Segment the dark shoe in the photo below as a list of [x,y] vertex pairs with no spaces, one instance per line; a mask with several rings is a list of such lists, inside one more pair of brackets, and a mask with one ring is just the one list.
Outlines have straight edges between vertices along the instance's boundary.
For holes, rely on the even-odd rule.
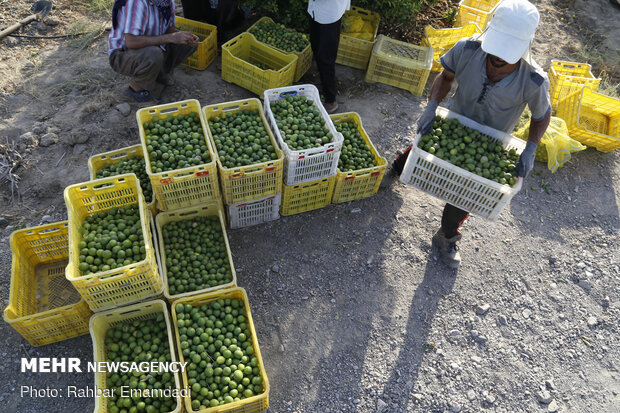
[[432,239],[432,247],[433,249],[445,264],[451,268],[455,269],[459,268],[461,261],[460,253],[458,252],[458,248],[456,244],[461,238],[462,234],[459,233],[450,238],[447,239],[441,227],[435,234]]
[[339,106],[337,102],[335,101],[332,103],[323,103],[323,105],[328,114],[332,114],[336,112],[338,110]]
[[151,94],[148,90],[135,91],[129,87],[128,87],[126,92],[138,102],[150,102],[157,103],[157,101]]
[[156,81],[161,84],[165,85],[166,86],[172,86],[176,83],[175,82],[174,78],[171,72],[167,74],[163,74],[159,76],[158,77]]
[[401,175],[410,152],[412,147],[412,145],[411,145],[403,151],[398,153],[396,158],[392,164],[392,174],[399,176]]

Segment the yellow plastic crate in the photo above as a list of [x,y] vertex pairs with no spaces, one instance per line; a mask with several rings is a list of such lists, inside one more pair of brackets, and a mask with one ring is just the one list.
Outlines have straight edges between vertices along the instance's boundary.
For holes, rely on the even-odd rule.
[[[212,147],[207,133],[199,102],[194,99],[140,109],[136,114],[141,142],[145,156],[147,172],[150,178],[153,192],[157,201],[157,208],[162,211],[187,207],[219,199],[221,197],[219,188],[217,172],[217,154]],[[152,171],[146,143],[146,136],[143,124],[150,121],[155,116],[159,117],[185,115],[195,112],[200,118],[205,141],[212,160],[206,164],[158,173]]]
[[[245,289],[238,287],[216,291],[179,299],[172,307],[172,319],[174,326],[177,349],[181,349],[179,331],[177,324],[176,304],[190,304],[193,306],[203,305],[219,299],[235,299],[243,301],[248,325],[250,330],[253,350],[258,362],[258,366],[264,386],[264,392],[258,395],[238,401],[197,411],[192,409],[190,397],[184,397],[184,403],[186,411],[190,413],[260,413],[266,411],[269,406],[269,396],[270,388],[259,346],[255,328],[253,322],[248,299]],[[189,383],[186,370],[182,372],[183,386],[187,387]],[[179,358],[180,363],[185,361],[184,355],[180,351]]]
[[88,306],[65,276],[65,268],[69,258],[68,241],[68,221],[63,221],[15,231],[9,236],[12,255],[11,277],[8,306],[4,309],[3,318],[9,324],[33,346],[40,346],[87,334],[89,319],[92,313]]
[[[266,43],[261,42],[257,40],[259,43],[267,45],[281,52],[286,54],[290,53],[297,56],[297,61],[295,65],[295,72],[293,77],[293,81],[296,82],[310,69],[312,62],[313,55],[310,43],[302,52],[293,51],[289,52],[284,51]],[[247,32],[251,34],[250,32],[258,23],[263,22],[268,22],[275,23],[271,18],[267,17],[262,17],[256,22],[248,28]]]
[[[132,303],[161,294],[163,285],[157,267],[151,232],[150,215],[147,211],[138,181],[134,174],[126,174],[68,186],[63,193],[68,212],[69,232],[69,262],[66,268],[66,276],[94,312]],[[142,231],[146,252],[144,260],[125,266],[93,274],[83,275],[79,269],[79,244],[81,236],[78,230],[85,217],[117,207],[123,207],[128,205],[137,205],[140,212]]]
[[383,35],[379,35],[373,49],[365,79],[368,83],[379,82],[407,90],[418,96],[422,94],[433,63],[433,49],[431,48],[413,45],[405,42],[395,40]]
[[472,23],[467,25],[464,27],[440,29],[436,29],[429,25],[425,27],[424,35],[421,42],[421,46],[430,47],[433,51],[433,62],[432,71],[439,71],[443,70],[440,59],[447,51],[455,45],[457,41],[463,38],[470,37],[477,33],[481,33],[480,29],[477,25]]
[[283,186],[283,198],[281,206],[280,214],[284,216],[292,215],[317,209],[324,207],[330,204],[332,199],[336,180],[336,176],[330,177],[290,186],[286,185]]
[[347,202],[360,199],[374,195],[378,190],[387,167],[387,162],[385,158],[379,155],[375,147],[363,127],[362,121],[359,115],[353,111],[348,113],[334,114],[330,116],[334,124],[350,121],[355,122],[358,130],[365,142],[369,147],[378,165],[372,167],[354,171],[344,172],[337,170],[336,180],[332,203],[338,203]]
[[276,160],[250,165],[231,168],[224,168],[218,156],[218,167],[223,198],[225,203],[229,205],[258,200],[265,197],[280,194],[282,190],[282,182],[284,155],[280,149],[267,122],[261,102],[254,98],[207,106],[202,109],[211,145],[218,151],[208,121],[225,113],[235,113],[242,110],[258,110],[264,127],[278,156]]
[[608,152],[620,148],[620,100],[597,93],[586,86],[563,99],[558,103],[557,116],[565,120],[571,137],[584,144],[595,148],[603,152]]
[[590,87],[593,92],[597,90],[601,80],[600,78],[595,78],[591,71],[591,67],[589,64],[555,60],[551,60],[551,65],[548,73],[550,84],[550,94],[552,107],[556,108],[560,100],[579,90],[584,86]]
[[181,27],[183,31],[188,31],[200,37],[197,50],[182,64],[198,70],[205,70],[217,55],[217,27],[212,25],[184,18],[179,16],[175,16],[177,27]]
[[461,0],[459,3],[459,7],[456,18],[455,26],[459,27],[463,27],[471,23],[476,23],[482,31],[486,28],[492,17],[496,9],[503,0]]
[[[264,90],[291,85],[294,79],[295,69],[298,59],[296,55],[291,53],[284,53],[259,41],[250,33],[243,33],[222,45],[222,77],[225,81],[234,83],[260,96]],[[263,70],[250,62],[255,62],[268,66],[270,70]]]
[[[91,156],[88,161],[88,166],[91,180],[95,180],[97,172],[108,165],[117,163],[124,159],[132,157],[143,157],[143,149],[141,144],[132,146]],[[153,194],[153,199],[148,203],[146,205],[153,215],[157,214],[156,201]]]
[[[120,322],[128,322],[148,320],[154,318],[157,313],[163,313],[168,332],[168,338],[171,357],[171,362],[177,361],[170,317],[166,303],[161,300],[154,300],[96,314],[90,319],[90,333],[93,345],[94,361],[95,363],[107,361],[105,344],[106,332]],[[95,404],[94,413],[108,413],[107,402],[106,398],[99,394],[95,395]],[[107,389],[107,373],[103,372],[95,372],[95,388],[102,390]],[[180,413],[182,410],[182,401],[180,396],[177,396],[177,408],[168,413]],[[174,377],[176,389],[181,390],[179,377],[178,373],[172,373]]]
[[[210,203],[211,204],[160,213],[155,219],[158,237],[158,241],[159,267],[162,273],[164,288],[163,287],[164,295],[171,303],[181,298],[191,296],[216,290],[233,287],[237,286],[236,274],[233,263],[232,256],[226,231],[226,224],[220,203]],[[224,237],[225,241],[228,259],[230,265],[232,278],[231,282],[200,290],[171,295],[169,289],[167,273],[165,247],[163,235],[163,229],[165,225],[171,222],[190,220],[199,217],[207,217],[209,216],[218,216]]]
[[341,31],[338,51],[336,63],[349,66],[355,68],[365,70],[368,66],[369,61],[377,34],[380,20],[380,14],[357,7],[351,6],[350,10],[345,12],[343,20],[350,16],[359,16],[365,21],[370,22],[374,28],[374,32],[372,37],[372,41],[363,39],[347,35],[342,29]]

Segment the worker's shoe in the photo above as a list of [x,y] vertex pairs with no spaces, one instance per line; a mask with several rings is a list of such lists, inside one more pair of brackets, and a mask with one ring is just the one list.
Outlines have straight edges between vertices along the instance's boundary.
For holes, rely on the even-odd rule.
[[335,101],[331,103],[323,103],[323,105],[328,114],[332,114],[336,112],[338,110],[339,106],[337,102]]
[[458,252],[458,248],[456,244],[461,238],[462,234],[459,233],[450,238],[447,239],[441,227],[435,234],[432,239],[432,245],[433,249],[445,264],[451,268],[455,269],[459,268],[461,261],[460,253]]

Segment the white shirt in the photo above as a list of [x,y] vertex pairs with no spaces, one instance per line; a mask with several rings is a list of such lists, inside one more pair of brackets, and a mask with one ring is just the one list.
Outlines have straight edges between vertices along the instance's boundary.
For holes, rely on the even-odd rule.
[[308,8],[308,12],[315,22],[322,24],[330,24],[339,20],[343,15],[345,11],[350,9],[351,1],[349,0],[309,0]]

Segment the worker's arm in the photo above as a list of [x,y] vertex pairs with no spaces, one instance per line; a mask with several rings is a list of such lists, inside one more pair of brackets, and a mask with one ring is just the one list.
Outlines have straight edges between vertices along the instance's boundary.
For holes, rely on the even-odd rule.
[[189,44],[187,45],[197,44],[199,40],[198,36],[186,31],[177,31],[179,30],[169,28],[167,33],[156,36],[134,35],[127,33],[124,34],[126,47],[129,49],[137,49],[150,46],[157,46],[165,44]]
[[546,114],[539,120],[531,120],[530,125],[528,140],[525,148],[521,154],[515,168],[515,175],[518,177],[525,177],[533,168],[537,146],[546,130],[550,122],[551,112],[549,109]]
[[529,133],[528,138],[528,142],[531,142],[537,145],[544,134],[550,122],[551,116],[551,111],[549,110],[543,118],[537,121],[532,119],[530,123]]
[[417,129],[420,134],[424,134],[428,132],[436,115],[436,110],[439,104],[443,99],[448,94],[455,79],[455,74],[444,69],[435,79],[431,88],[429,100],[425,109],[418,121]]

